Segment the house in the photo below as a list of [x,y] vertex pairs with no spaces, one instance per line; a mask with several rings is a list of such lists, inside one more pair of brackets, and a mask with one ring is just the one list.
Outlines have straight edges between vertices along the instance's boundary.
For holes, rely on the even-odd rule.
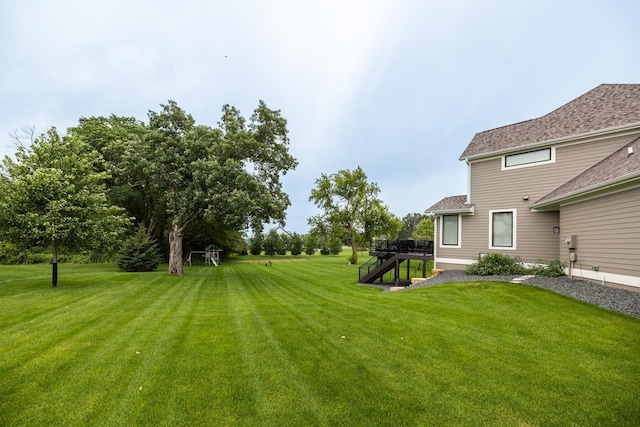
[[542,117],[478,133],[473,138],[460,157],[468,166],[468,191],[466,195],[446,197],[426,210],[435,217],[435,249],[434,259],[437,269],[463,269],[485,253],[503,253],[527,264],[560,260],[567,266],[566,272],[573,277],[630,286],[640,287],[640,84],[603,84]]

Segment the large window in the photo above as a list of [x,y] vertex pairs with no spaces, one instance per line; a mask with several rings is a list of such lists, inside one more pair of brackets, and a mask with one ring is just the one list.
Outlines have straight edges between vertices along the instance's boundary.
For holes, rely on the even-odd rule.
[[551,148],[546,148],[544,149],[509,155],[504,156],[503,169],[518,167],[523,167],[536,165],[549,163],[553,163],[555,160],[555,151]]
[[459,238],[460,220],[459,215],[442,215],[441,232],[441,246],[452,246],[459,247]]
[[504,210],[502,211],[490,211],[490,243],[489,247],[492,249],[516,249],[516,210]]

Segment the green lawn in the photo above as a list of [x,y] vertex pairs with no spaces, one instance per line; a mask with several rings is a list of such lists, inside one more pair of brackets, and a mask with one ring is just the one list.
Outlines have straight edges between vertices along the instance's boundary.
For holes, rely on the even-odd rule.
[[0,266],[0,426],[111,425],[217,425],[327,426],[350,425],[470,425],[528,426],[565,425],[637,426],[640,422],[640,320],[611,312],[533,287],[503,283],[480,282],[445,284],[404,292],[384,293],[374,288],[357,286],[357,267],[347,265],[346,257],[303,257],[304,261],[264,263],[226,262],[220,267],[186,266],[184,277],[170,277],[164,270],[152,273],[122,273],[113,265],[60,265],[59,288],[50,288],[50,266]]

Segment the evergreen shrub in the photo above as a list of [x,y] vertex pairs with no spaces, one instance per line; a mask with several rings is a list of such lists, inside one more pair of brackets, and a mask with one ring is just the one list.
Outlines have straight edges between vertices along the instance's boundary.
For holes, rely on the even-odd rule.
[[162,260],[157,242],[149,237],[144,229],[141,230],[126,240],[118,254],[117,266],[122,270],[129,272],[137,272],[154,271],[158,266]]

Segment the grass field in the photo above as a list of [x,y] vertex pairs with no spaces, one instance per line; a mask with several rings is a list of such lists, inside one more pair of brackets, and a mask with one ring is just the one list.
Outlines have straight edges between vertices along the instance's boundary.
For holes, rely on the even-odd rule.
[[220,267],[186,266],[184,277],[171,277],[164,270],[152,273],[122,273],[113,265],[60,265],[59,288],[50,288],[50,266],[0,266],[0,426],[99,425],[195,426],[200,425],[334,426],[345,425],[470,425],[528,426],[567,425],[637,426],[640,422],[640,320],[608,311],[533,287],[503,283],[454,283],[389,294],[357,285],[357,267],[347,266],[346,257],[303,257],[304,261],[294,262],[227,262]]

